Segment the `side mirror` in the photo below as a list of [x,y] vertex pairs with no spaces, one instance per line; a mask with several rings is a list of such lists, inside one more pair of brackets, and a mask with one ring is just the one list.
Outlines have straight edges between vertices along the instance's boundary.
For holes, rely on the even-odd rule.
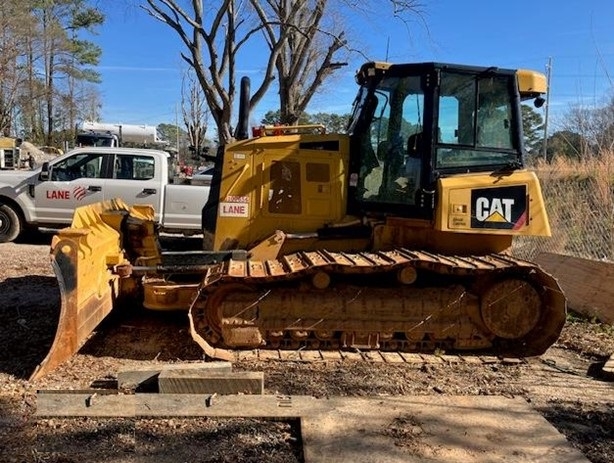
[[39,175],[39,180],[44,181],[48,181],[50,178],[50,172],[51,174],[50,166],[48,161],[47,161],[43,163],[40,174]]
[[537,108],[541,108],[544,104],[546,100],[545,99],[541,97],[536,97],[534,101],[534,106]]

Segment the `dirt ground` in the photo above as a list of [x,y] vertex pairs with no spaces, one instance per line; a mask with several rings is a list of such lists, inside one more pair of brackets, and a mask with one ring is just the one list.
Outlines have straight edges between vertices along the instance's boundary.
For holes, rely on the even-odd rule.
[[[185,314],[132,313],[114,316],[103,325],[73,359],[50,375],[33,383],[26,380],[43,358],[54,336],[59,306],[59,292],[49,261],[49,235],[41,235],[27,242],[0,244],[0,449],[2,462],[167,462],[303,462],[298,420],[272,421],[245,419],[168,419],[146,420],[104,419],[35,419],[36,391],[42,389],[84,389],[96,382],[112,381],[121,367],[163,362],[187,362],[201,360],[201,352],[190,338]],[[235,364],[234,369],[264,371],[266,393],[313,395],[317,397],[392,395],[504,395],[524,398],[593,463],[614,462],[614,384],[599,377],[600,366],[614,350],[614,331],[612,327],[570,317],[559,341],[544,356],[519,363],[459,364],[429,364],[419,365],[340,361],[300,362],[252,361]],[[410,449],[419,454],[419,442],[414,437]]]

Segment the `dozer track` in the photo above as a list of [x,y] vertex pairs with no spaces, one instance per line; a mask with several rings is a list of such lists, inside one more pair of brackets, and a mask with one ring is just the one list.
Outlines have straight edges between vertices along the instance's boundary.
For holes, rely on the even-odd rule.
[[566,310],[565,299],[555,279],[530,262],[499,254],[463,257],[443,255],[404,249],[381,252],[344,253],[323,251],[294,253],[273,261],[233,260],[215,265],[208,270],[190,309],[191,334],[208,356],[229,360],[238,358],[235,350],[304,350],[322,351],[352,349],[386,352],[488,351],[500,355],[519,357],[540,355],[556,341],[565,322]]

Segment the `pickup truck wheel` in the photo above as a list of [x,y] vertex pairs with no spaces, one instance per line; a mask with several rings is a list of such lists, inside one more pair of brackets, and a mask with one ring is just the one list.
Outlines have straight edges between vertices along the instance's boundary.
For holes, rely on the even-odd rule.
[[10,242],[16,239],[21,231],[21,222],[19,216],[11,206],[4,204],[0,206],[0,242]]

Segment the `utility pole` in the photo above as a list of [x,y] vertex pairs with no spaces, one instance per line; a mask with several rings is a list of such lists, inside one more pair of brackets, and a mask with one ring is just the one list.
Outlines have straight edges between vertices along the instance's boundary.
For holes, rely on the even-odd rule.
[[178,115],[178,103],[176,103],[175,112],[175,126],[176,138],[176,142],[177,158],[179,158],[179,134]]
[[551,85],[552,58],[553,57],[549,57],[548,62],[546,69],[547,83],[547,90],[545,107],[544,126],[543,152],[543,159],[548,161],[547,154],[548,127],[549,111],[549,105],[551,89],[550,85]]

